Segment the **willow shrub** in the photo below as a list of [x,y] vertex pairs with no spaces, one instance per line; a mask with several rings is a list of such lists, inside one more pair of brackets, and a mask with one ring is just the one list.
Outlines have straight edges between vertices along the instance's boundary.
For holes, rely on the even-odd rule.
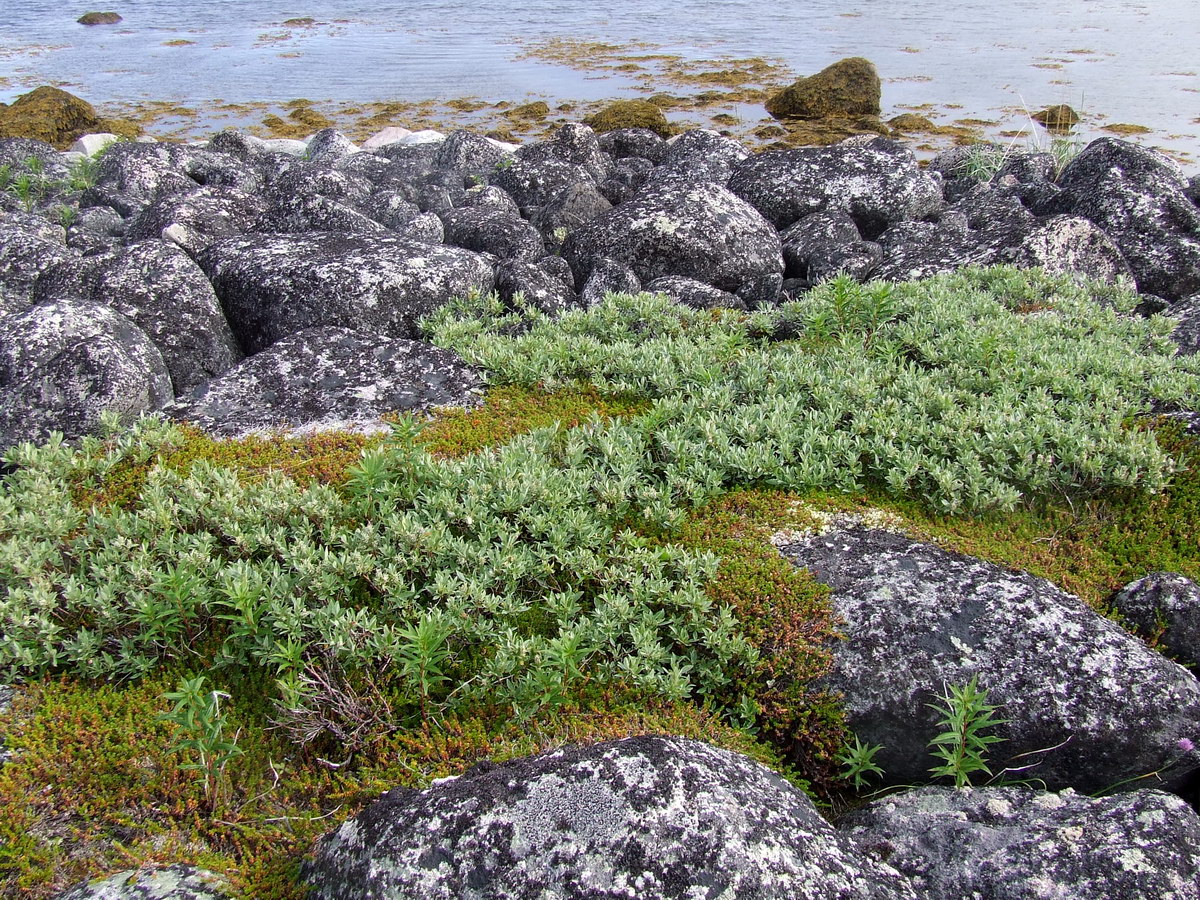
[[185,473],[154,463],[127,504],[86,504],[112,473],[147,464],[180,430],[153,418],[72,449],[59,442],[13,449],[0,494],[0,668],[16,679],[55,670],[102,678],[139,678],[161,667],[266,671],[277,682],[280,706],[309,725],[335,715],[341,699],[322,691],[332,683],[363,691],[386,676],[385,700],[414,722],[475,702],[510,704],[519,712],[558,702],[585,688],[617,683],[670,699],[709,699],[732,709],[749,709],[759,655],[730,604],[707,593],[718,563],[713,553],[661,541],[695,508],[735,486],[852,491],[870,485],[951,512],[1013,507],[1025,494],[1163,488],[1175,464],[1150,433],[1127,424],[1154,406],[1195,406],[1200,396],[1200,363],[1174,355],[1169,320],[1132,318],[1128,291],[1005,269],[961,273],[895,288],[837,280],[778,310],[749,316],[686,310],[659,296],[618,297],[557,319],[475,297],[446,308],[426,324],[434,340],[483,367],[494,383],[558,387],[588,381],[603,393],[643,399],[649,408],[627,418],[534,430],[501,447],[454,459],[435,458],[416,439],[422,424],[403,418],[385,446],[366,450],[345,485],[304,483],[273,473],[247,483],[231,470],[197,462]]

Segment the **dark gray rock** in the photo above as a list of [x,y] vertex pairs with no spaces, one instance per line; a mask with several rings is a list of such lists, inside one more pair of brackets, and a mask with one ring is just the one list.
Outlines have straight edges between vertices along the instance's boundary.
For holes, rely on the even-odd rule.
[[314,862],[307,867],[306,880],[313,885],[311,900],[374,900],[556,897],[565,900],[613,900],[634,897],[644,900],[693,897],[806,899],[915,897],[910,887],[889,868],[870,859],[826,824],[804,793],[750,759],[697,742],[674,738],[643,737],[563,750],[497,765],[485,764],[422,792],[401,789],[391,792],[318,843]]
[[1099,798],[1080,796],[1071,791],[1044,793],[1025,787],[962,789],[927,787],[879,799],[842,820],[841,829],[909,878],[921,896],[934,900],[959,900],[984,897],[999,900],[1042,900],[1049,897],[1083,900],[1195,900],[1200,897],[1200,819],[1190,807],[1174,795],[1147,790]]
[[638,157],[646,159],[655,164],[661,162],[667,151],[666,141],[652,130],[643,128],[624,128],[606,132],[598,136],[599,148],[617,161],[630,157]]
[[28,305],[32,297],[33,286],[41,273],[58,264],[76,257],[76,252],[70,249],[60,240],[48,239],[43,229],[32,229],[5,221],[0,223],[0,292],[5,298],[1,311],[14,312]]
[[736,166],[750,155],[739,142],[710,130],[696,129],[676,136],[667,141],[666,150],[660,162],[649,176],[649,183],[678,183],[687,184],[702,181],[706,181],[725,186]]
[[58,900],[231,900],[232,895],[221,878],[215,874],[189,865],[175,865],[155,870],[131,870],[81,884],[58,896]]
[[380,419],[386,412],[425,411],[435,407],[477,405],[483,385],[478,375],[454,353],[416,341],[379,337],[331,325],[302,330],[281,340],[222,375],[196,388],[190,395],[164,410],[174,419],[191,422],[211,433],[232,438],[275,429],[301,433],[317,430],[387,431],[388,426]]
[[582,124],[566,124],[557,129],[548,140],[524,145],[517,150],[516,157],[519,162],[524,163],[553,160],[580,167],[586,172],[589,180],[597,183],[604,180],[612,170],[612,160],[601,151],[596,135],[590,127]]
[[1200,585],[1177,573],[1155,572],[1125,586],[1113,599],[1113,605],[1140,634],[1148,638],[1161,633],[1161,646],[1173,657],[1185,665],[1194,667],[1200,665]]
[[798,220],[780,234],[783,255],[785,262],[785,273],[788,277],[808,279],[810,264],[813,259],[827,258],[841,248],[861,242],[861,235],[852,217],[844,210],[812,213]]
[[505,191],[494,185],[482,185],[468,189],[465,193],[462,201],[459,206],[464,209],[489,209],[510,214],[516,216],[520,216],[520,209],[514,200]]
[[578,283],[585,283],[598,259],[607,258],[627,263],[644,283],[668,275],[686,276],[737,295],[752,307],[776,301],[782,280],[783,262],[780,240],[774,229],[749,204],[713,182],[699,182],[682,191],[669,186],[647,187],[637,197],[597,217],[569,234],[562,253],[571,265]]
[[503,190],[513,198],[524,215],[531,215],[557,194],[573,185],[583,183],[595,183],[595,180],[584,166],[554,157],[521,159],[510,165],[502,165],[496,168],[490,178],[490,182]]
[[383,189],[372,194],[362,207],[364,213],[387,228],[393,230],[400,229],[421,214],[419,207],[411,201],[406,193],[389,189]]
[[569,264],[561,256],[553,255],[546,255],[537,261],[537,265],[560,281],[563,285],[574,291],[574,276]]
[[437,147],[437,151],[433,158],[434,166],[439,169],[455,171],[461,177],[488,175],[501,160],[510,158],[512,154],[484,136],[463,130],[458,130],[450,133]]
[[112,207],[100,206],[81,210],[78,216],[68,230],[67,245],[73,249],[85,254],[99,252],[114,247],[122,241],[127,226],[126,221]]
[[164,230],[173,225],[183,226],[198,238],[198,245],[186,248],[191,252],[197,252],[215,241],[248,232],[265,209],[265,202],[258,197],[235,188],[219,187],[206,187],[183,194],[173,195],[151,203],[128,223],[125,235],[129,242],[153,238],[161,238]]
[[747,310],[743,300],[735,295],[695,280],[678,276],[664,276],[653,280],[644,285],[644,289],[649,292],[665,294],[681,304],[696,309],[720,309]]
[[32,158],[40,163],[44,176],[49,180],[62,179],[68,175],[69,169],[62,156],[53,146],[46,142],[34,139],[17,137],[0,138],[0,166],[8,166],[15,174],[28,170],[27,161]]
[[345,136],[334,128],[330,127],[319,130],[308,140],[308,149],[306,155],[308,161],[319,164],[329,166],[349,156],[359,152],[359,148]]
[[429,244],[442,244],[445,238],[444,226],[441,219],[433,212],[422,212],[412,219],[402,224],[394,226],[392,230],[400,237],[410,241]]
[[849,244],[838,246],[829,246],[815,250],[808,255],[806,273],[806,279],[809,284],[815,284],[844,273],[863,283],[873,277],[884,257],[883,249],[878,243],[867,241],[858,241]]
[[571,231],[611,209],[612,205],[591,182],[586,182],[573,185],[558,193],[539,209],[532,219],[532,223],[542,235],[549,250],[559,250]]
[[577,305],[577,298],[569,283],[563,280],[560,273],[555,273],[536,263],[511,260],[502,263],[497,267],[495,275],[495,288],[501,299],[508,305],[512,305],[515,295],[522,294],[526,303],[547,314],[556,315]]
[[997,248],[996,254],[988,263],[1009,264],[1024,268],[1039,267],[1051,274],[1075,273],[1112,283],[1121,278],[1132,278],[1132,272],[1122,252],[1108,235],[1089,220],[1081,217],[1061,215],[1051,217],[1037,223],[1016,244]]
[[170,380],[160,352],[147,335],[130,320],[104,305],[74,298],[39,304],[0,322],[0,449],[24,441],[44,442],[56,430],[72,440],[97,431],[103,412],[115,412],[126,419],[160,408],[173,397]]
[[[162,197],[195,190],[199,184],[181,171],[180,150],[173,151],[164,144],[125,142],[111,145],[100,158],[95,188],[110,191],[140,208]],[[118,207],[114,207],[125,216],[132,214]]]
[[251,231],[267,233],[301,233],[318,231],[342,233],[385,233],[388,228],[344,202],[317,194],[299,194],[284,200],[277,202],[259,216],[252,226]]
[[492,209],[459,209],[443,212],[440,217],[444,226],[446,243],[474,251],[491,253],[501,259],[532,261],[541,257],[546,251],[541,234],[533,225],[518,216]]
[[1041,780],[1049,787],[1096,791],[1158,771],[1166,788],[1177,787],[1200,762],[1200,755],[1179,761],[1178,740],[1194,737],[1200,717],[1200,683],[1185,669],[1158,654],[1080,601],[1044,580],[883,531],[852,527],[804,538],[781,547],[782,554],[832,588],[832,601],[848,639],[832,646],[834,664],[825,686],[844,695],[849,725],[863,741],[883,745],[876,759],[895,783],[922,781],[935,761],[925,747],[935,734],[937,714],[927,705],[949,685],[961,685],[975,675],[1007,724],[995,731],[1006,740],[992,749],[992,769],[1037,764],[1022,776]]
[[365,178],[342,171],[289,157],[280,172],[269,183],[266,199],[274,203],[284,204],[298,197],[310,197],[316,195],[356,208],[367,203],[376,186]]
[[1011,153],[996,173],[992,180],[1000,181],[1009,176],[1014,177],[1018,183],[1050,182],[1055,180],[1057,165],[1055,157],[1046,152]]
[[1102,138],[1092,142],[1064,168],[1058,183],[1063,192],[1059,202],[1060,210],[1088,218],[1108,234],[1123,253],[1133,271],[1140,291],[1152,293],[1173,301],[1200,291],[1200,211],[1186,194],[1187,182],[1175,163],[1153,150],[1112,138]]
[[224,187],[241,191],[247,194],[256,194],[263,189],[265,182],[263,175],[256,167],[229,154],[214,152],[196,147],[178,147],[174,158],[180,171],[198,185],[214,188]]
[[198,259],[215,289],[243,352],[254,354],[287,335],[315,325],[337,325],[387,337],[417,337],[417,321],[451,299],[473,291],[488,292],[493,286],[492,268],[481,256],[466,250],[420,243],[392,235],[313,233],[297,235],[260,235],[229,239],[210,246]]
[[212,286],[199,266],[185,253],[171,244],[156,240],[134,243],[106,264],[98,274],[93,299],[106,303],[137,324],[154,342],[161,352],[177,395],[185,393],[204,381],[228,370],[242,357]]
[[1200,352],[1200,293],[1179,301],[1163,310],[1163,314],[1180,321],[1172,333],[1171,337],[1179,347],[1179,354],[1184,355],[1193,355]]
[[635,294],[642,290],[641,280],[630,266],[622,262],[605,257],[595,260],[580,292],[581,305],[585,308],[595,307],[610,293]]
[[919,168],[911,151],[899,143],[878,137],[867,139],[853,138],[832,146],[764,152],[736,164],[728,182],[730,190],[753,205],[773,224],[781,229],[814,212],[839,209],[850,213],[865,238],[871,239],[896,222],[921,219],[939,210],[942,203],[941,183]]
[[599,193],[613,206],[619,205],[634,196],[646,184],[654,170],[654,166],[649,160],[639,157],[625,157],[617,162],[612,172],[598,187]]

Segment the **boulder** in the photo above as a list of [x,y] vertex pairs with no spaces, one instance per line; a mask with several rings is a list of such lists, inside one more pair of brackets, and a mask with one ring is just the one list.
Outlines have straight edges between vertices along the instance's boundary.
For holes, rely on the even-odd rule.
[[471,251],[416,242],[392,235],[315,233],[247,236],[218,242],[202,253],[198,261],[212,283],[244,353],[254,354],[289,334],[317,325],[337,325],[387,337],[417,337],[417,321],[454,298],[472,291],[487,293],[493,286],[492,267],[482,258]]
[[646,184],[654,170],[654,164],[646,158],[631,156],[618,160],[612,172],[598,187],[598,192],[613,206],[619,205],[632,197]]
[[364,151],[373,151],[380,148],[400,143],[405,138],[414,133],[409,129],[397,126],[389,126],[382,129],[363,142],[361,146]]
[[1112,238],[1132,268],[1139,290],[1174,301],[1200,291],[1200,211],[1186,194],[1187,182],[1176,164],[1156,151],[1113,138],[1102,138],[1092,142],[1064,168],[1058,182],[1062,192],[1056,203],[1056,210],[1088,218]]
[[523,295],[525,302],[540,311],[552,315],[557,315],[577,305],[577,298],[569,280],[564,280],[560,273],[549,271],[546,267],[534,263],[519,261],[505,261],[497,267],[495,275],[497,293],[506,304],[511,306],[517,293]]
[[116,24],[122,21],[122,16],[115,12],[111,11],[90,11],[83,14],[80,18],[76,20],[78,24],[89,26]]
[[316,231],[339,233],[383,234],[388,230],[384,225],[362,213],[345,202],[318,194],[298,194],[274,204],[263,212],[253,223],[250,230],[255,232],[296,234]]
[[861,242],[861,235],[852,217],[844,210],[835,209],[810,214],[799,219],[782,232],[780,236],[787,277],[807,279],[811,260],[818,258],[825,258],[840,248]]
[[605,257],[593,261],[590,273],[584,282],[580,294],[581,305],[585,308],[595,307],[610,293],[635,294],[642,290],[641,281],[632,268],[624,263]]
[[748,758],[693,741],[675,738],[641,737],[555,751],[498,765],[484,764],[422,792],[397,788],[320,841],[304,879],[313,886],[309,900],[395,900],[418,897],[428,900],[487,897],[496,900],[551,896],[568,900],[628,897],[650,900],[690,897],[737,898],[908,898],[916,895],[890,868],[870,859],[826,824],[804,792]]
[[710,130],[698,129],[686,132],[668,141],[661,161],[649,175],[649,181],[654,183],[671,182],[685,186],[698,181],[708,181],[725,186],[736,165],[747,158],[749,154],[739,142]]
[[43,229],[36,229],[11,221],[0,221],[0,293],[6,298],[0,310],[13,312],[28,305],[32,297],[33,286],[41,273],[56,265],[74,258],[76,254],[60,240],[49,237]]
[[700,182],[683,191],[669,186],[648,186],[634,198],[584,224],[569,235],[561,251],[575,273],[577,283],[585,283],[598,259],[607,258],[628,264],[643,283],[669,274],[687,277],[738,295],[751,307],[775,302],[782,279],[783,259],[778,234],[751,205],[713,182]]
[[881,138],[862,139],[854,138],[832,146],[765,152],[736,163],[728,183],[729,189],[758,209],[767,220],[782,230],[808,214],[828,210],[843,210],[851,215],[865,238],[873,239],[890,225],[903,221],[920,220],[939,210],[943,202],[940,182],[920,169],[911,151],[899,143]]
[[909,783],[926,780],[935,761],[926,748],[937,732],[938,715],[929,705],[950,685],[962,685],[975,676],[1006,724],[995,730],[1005,741],[992,748],[990,761],[995,772],[1009,765],[1029,768],[1021,776],[1039,780],[1052,789],[1070,787],[1091,793],[1159,772],[1150,783],[1173,789],[1200,765],[1200,754],[1179,755],[1179,740],[1195,738],[1200,715],[1200,684],[1186,669],[1147,648],[1145,644],[1045,580],[922,543],[888,531],[854,526],[800,538],[779,548],[786,557],[832,588],[832,602],[848,639],[833,644],[833,669],[824,686],[844,695],[849,727],[865,742],[883,745],[876,758],[892,782]]
[[437,169],[455,171],[460,177],[484,176],[492,172],[496,165],[506,158],[511,158],[512,154],[499,146],[497,142],[465,130],[459,130],[450,133],[438,147],[433,159]]
[[386,189],[382,189],[373,193],[361,207],[362,212],[389,229],[396,229],[410,222],[421,214],[419,207],[409,199],[405,192]]
[[99,271],[93,299],[107,304],[137,324],[154,342],[161,352],[176,394],[184,394],[199,384],[226,371],[238,362],[242,356],[212,286],[199,266],[182,250],[160,239],[135,242],[118,254]]
[[682,305],[697,309],[719,309],[746,310],[746,303],[735,295],[695,280],[678,276],[664,276],[649,282],[643,287],[648,292],[664,294]]
[[1180,355],[1194,355],[1200,352],[1200,292],[1167,307],[1162,313],[1179,321],[1170,338],[1179,346]]
[[385,338],[330,325],[303,330],[284,338],[216,378],[206,382],[164,411],[173,418],[194,423],[210,433],[231,438],[276,429],[302,433],[317,430],[387,431],[388,427],[380,418],[386,413],[408,411],[423,412],[438,406],[477,406],[482,383],[476,372],[452,352],[413,340]]
[[1197,900],[1200,896],[1200,819],[1188,805],[1174,795],[1147,790],[1098,798],[1080,796],[1070,790],[1055,794],[1022,787],[963,789],[928,787],[884,797],[849,815],[840,824],[840,829],[911,879],[920,896],[933,900],[962,900],[966,898],[1072,898],[1076,900]]
[[259,197],[235,188],[221,187],[204,187],[187,193],[172,195],[156,201],[143,209],[129,222],[125,233],[128,240],[133,241],[162,237],[163,231],[173,225],[184,226],[194,237],[195,246],[185,247],[189,252],[196,253],[218,240],[239,235],[251,230],[259,216],[265,211],[265,204]]
[[1157,636],[1163,649],[1183,664],[1194,667],[1200,665],[1200,585],[1180,574],[1167,572],[1154,572],[1125,586],[1113,598],[1112,604],[1130,624],[1143,636],[1149,638]]
[[0,141],[0,165],[7,166],[13,176],[28,170],[28,161],[35,158],[41,165],[43,176],[49,180],[65,178],[69,173],[69,166],[65,163],[62,155],[50,144],[41,140],[19,137],[2,137]]
[[490,209],[516,216],[520,216],[520,209],[512,198],[500,188],[494,185],[478,185],[467,190],[458,208],[467,209]]
[[1030,116],[1033,120],[1046,127],[1048,131],[1057,134],[1068,134],[1076,124],[1082,120],[1079,115],[1071,106],[1064,104],[1057,104],[1038,111]]
[[10,106],[0,106],[0,137],[25,137],[44,141],[61,150],[65,149],[81,136],[88,133],[110,131],[129,138],[137,135],[139,128],[128,121],[101,118],[88,102],[56,87],[42,86],[18,97]]
[[182,172],[181,152],[159,144],[135,143],[123,143],[112,146],[100,159],[94,188],[110,190],[134,202],[139,208],[163,197],[195,190],[200,185]]
[[307,150],[306,157],[310,162],[320,165],[331,165],[347,157],[360,152],[359,148],[343,134],[331,127],[327,127],[316,132],[307,142]]
[[667,149],[665,138],[655,131],[647,128],[620,128],[598,134],[598,144],[601,150],[607,153],[616,161],[629,157],[639,157],[654,163],[660,162]]
[[649,131],[661,138],[671,137],[673,130],[661,108],[647,100],[639,99],[630,99],[611,102],[583,121],[598,134],[622,130],[636,129]]
[[43,442],[56,430],[71,440],[96,432],[104,412],[116,412],[125,420],[158,409],[173,398],[171,382],[160,352],[147,335],[132,322],[106,306],[94,302],[72,299],[39,304],[0,322],[0,449],[25,441]]
[[67,239],[67,247],[85,254],[93,254],[117,246],[122,240],[126,230],[126,222],[117,211],[106,205],[82,209],[68,230]]
[[103,879],[96,879],[79,885],[58,896],[58,900],[228,900],[232,897],[219,875],[189,865],[175,865],[155,870],[136,870],[121,872]]
[[393,226],[391,230],[398,236],[410,241],[429,244],[441,244],[444,240],[444,227],[440,218],[432,212],[424,212],[401,224]]
[[516,157],[523,162],[555,159],[568,164],[582,167],[592,181],[600,182],[611,172],[612,162],[601,150],[595,132],[585,124],[567,124],[556,130],[548,140],[524,145],[517,150]]
[[530,215],[560,192],[574,185],[582,183],[595,183],[595,179],[584,166],[553,157],[540,159],[521,159],[510,165],[501,165],[490,175],[490,182],[506,192],[518,205],[523,214]]
[[775,119],[799,118],[806,119],[868,115],[878,116],[880,112],[881,84],[875,65],[860,56],[838,61],[814,75],[798,80],[766,101],[766,110]]
[[502,259],[532,261],[538,259],[546,252],[541,234],[534,226],[520,217],[502,211],[487,209],[457,209],[447,211],[441,214],[446,243],[478,252],[489,252]]
[[611,209],[612,205],[593,183],[581,182],[567,188],[555,195],[535,213],[531,222],[541,234],[548,248],[553,251],[559,250],[571,231]]

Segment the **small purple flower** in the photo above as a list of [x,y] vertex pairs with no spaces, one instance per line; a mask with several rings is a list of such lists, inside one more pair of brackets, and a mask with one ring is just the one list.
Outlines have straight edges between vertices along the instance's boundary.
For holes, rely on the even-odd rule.
[[1177,746],[1181,752],[1186,753],[1192,752],[1195,748],[1194,742],[1188,738],[1182,738],[1177,741]]

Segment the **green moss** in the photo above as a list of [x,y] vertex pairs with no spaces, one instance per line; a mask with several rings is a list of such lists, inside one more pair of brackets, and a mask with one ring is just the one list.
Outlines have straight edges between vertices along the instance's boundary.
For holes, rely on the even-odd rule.
[[635,99],[612,102],[584,121],[599,133],[628,128],[641,128],[648,129],[665,138],[671,136],[673,131],[660,107],[646,100]]

